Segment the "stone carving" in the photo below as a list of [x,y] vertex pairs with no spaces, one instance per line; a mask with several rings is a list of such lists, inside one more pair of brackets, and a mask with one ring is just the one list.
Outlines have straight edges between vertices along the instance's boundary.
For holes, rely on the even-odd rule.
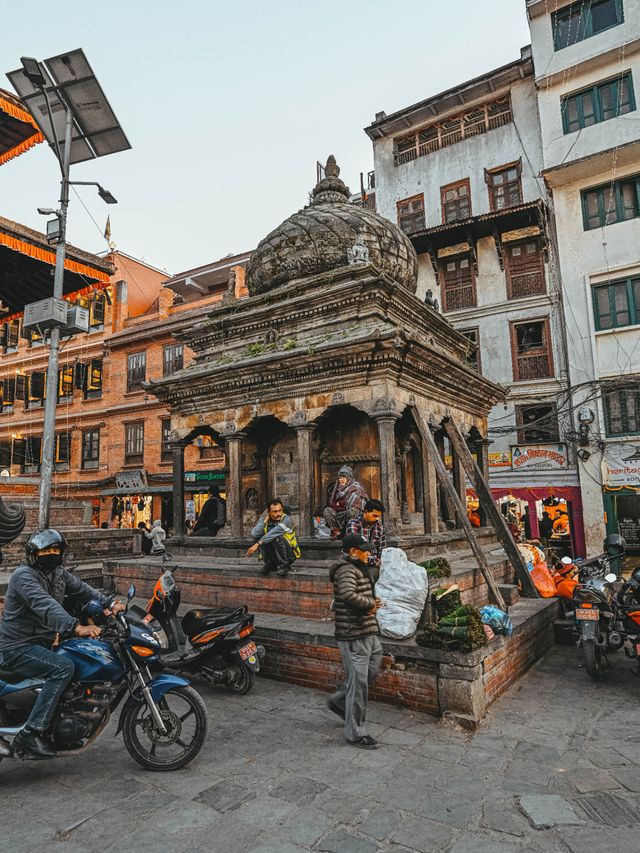
[[434,297],[432,289],[427,289],[424,300],[426,305],[432,307],[435,311],[440,312],[439,304],[438,300]]
[[169,442],[175,442],[179,441],[180,437],[178,430],[174,429],[171,429],[168,434],[168,438]]
[[198,425],[206,425],[207,423],[207,418],[204,414],[200,414],[198,417]]
[[345,403],[346,399],[344,393],[340,391],[336,391],[332,396],[331,401],[331,405],[341,405]]
[[395,414],[394,405],[393,401],[387,398],[377,398],[374,403],[373,412],[374,417],[378,414],[380,415]]
[[245,508],[249,510],[259,510],[260,499],[258,490],[254,488],[249,488],[245,494]]
[[353,265],[359,263],[369,263],[369,250],[364,242],[364,238],[362,234],[359,233],[353,246],[347,249],[347,256],[349,264]]
[[236,425],[234,421],[227,421],[224,426],[224,430],[226,434],[232,434],[236,432]]
[[297,410],[294,414],[293,420],[294,424],[305,424],[307,421],[306,413],[301,410]]
[[236,270],[232,268],[229,273],[228,285],[223,297],[223,302],[228,302],[235,301],[236,297]]
[[278,335],[276,329],[271,329],[266,332],[265,338],[265,344],[269,345],[277,342]]

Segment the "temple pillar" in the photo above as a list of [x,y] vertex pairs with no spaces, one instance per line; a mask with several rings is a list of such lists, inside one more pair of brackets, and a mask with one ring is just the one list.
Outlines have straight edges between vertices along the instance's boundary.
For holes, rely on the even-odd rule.
[[386,413],[379,415],[374,415],[377,425],[379,441],[381,489],[381,498],[385,508],[385,527],[388,534],[395,534],[399,528],[400,518],[398,496],[398,485],[395,450],[395,424],[398,419],[397,414]]
[[297,443],[298,469],[298,498],[300,519],[298,532],[301,538],[310,538],[313,534],[313,524],[312,520],[314,505],[315,489],[312,439],[316,427],[313,423],[295,424]]
[[[491,441],[485,438],[481,438],[475,442],[476,461],[485,482],[489,483],[489,448]],[[481,525],[486,527],[487,521],[486,514],[481,504],[479,504],[479,513]]]
[[181,443],[172,444],[173,470],[173,522],[174,538],[178,539],[183,538],[185,534],[184,485],[184,457],[185,445]]
[[[451,447],[453,474],[453,478],[454,488],[466,510],[466,479],[465,470],[459,457],[452,446]],[[462,527],[461,523],[456,514],[456,527]]]
[[[425,533],[430,534],[439,533],[438,489],[438,482],[437,475],[433,460],[430,455],[425,442],[422,442],[423,451],[422,455],[423,499],[423,508]],[[430,424],[427,428],[431,429]]]
[[237,433],[225,436],[225,447],[229,472],[229,478],[227,484],[227,513],[229,520],[231,537],[241,539],[243,535],[243,512],[242,489],[242,443],[245,437],[244,433]]

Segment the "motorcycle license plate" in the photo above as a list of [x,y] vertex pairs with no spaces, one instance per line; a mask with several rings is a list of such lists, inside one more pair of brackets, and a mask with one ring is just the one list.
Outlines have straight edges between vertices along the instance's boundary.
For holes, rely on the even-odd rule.
[[636,654],[640,659],[640,643],[637,643],[636,646]]
[[599,617],[599,611],[596,609],[576,609],[575,616],[577,620],[590,621],[588,620],[598,621]]
[[250,643],[239,649],[239,653],[242,659],[245,660],[251,656],[257,654],[257,647],[254,642],[250,642]]

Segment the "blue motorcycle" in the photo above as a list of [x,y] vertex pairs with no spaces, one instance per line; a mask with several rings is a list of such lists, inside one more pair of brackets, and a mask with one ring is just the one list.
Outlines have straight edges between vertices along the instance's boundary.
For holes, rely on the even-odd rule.
[[[188,764],[201,751],[206,735],[208,718],[204,701],[185,679],[168,673],[151,676],[149,665],[157,662],[160,644],[147,628],[124,611],[108,618],[99,639],[75,638],[61,641],[56,652],[70,658],[76,668],[74,678],[60,699],[56,714],[46,735],[59,757],[75,754],[87,748],[103,731],[117,707],[124,698],[116,734],[122,732],[125,746],[132,758],[145,769],[159,771],[176,770]],[[26,722],[43,681],[35,679],[25,679],[9,671],[0,669],[0,758],[32,758],[12,746],[13,740]],[[101,613],[100,605],[90,602],[84,613],[85,617]],[[127,595],[127,604],[135,596],[135,588],[132,584]]]

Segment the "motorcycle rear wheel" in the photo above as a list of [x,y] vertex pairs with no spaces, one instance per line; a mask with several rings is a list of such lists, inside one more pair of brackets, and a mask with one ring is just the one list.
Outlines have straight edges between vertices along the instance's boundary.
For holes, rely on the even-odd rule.
[[586,639],[583,644],[587,672],[593,680],[599,680],[602,670],[602,648],[592,639]]
[[225,682],[225,686],[228,691],[238,695],[244,695],[251,691],[255,682],[255,672],[244,663],[239,664],[235,664],[230,667],[231,671],[231,679]]
[[193,760],[200,751],[206,738],[208,719],[207,709],[203,699],[193,688],[180,686],[170,690],[156,703],[168,731],[166,736],[158,732],[148,709],[144,702],[132,702],[123,710],[124,718],[122,724],[125,747],[134,760],[144,768],[153,771],[170,771],[180,769]]

